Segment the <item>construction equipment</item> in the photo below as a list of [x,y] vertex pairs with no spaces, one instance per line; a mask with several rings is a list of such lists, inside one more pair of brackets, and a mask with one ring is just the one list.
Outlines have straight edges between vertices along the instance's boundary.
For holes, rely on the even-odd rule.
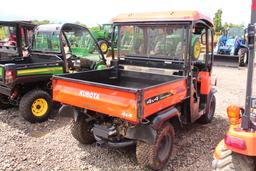
[[0,27],[7,27],[15,33],[15,39],[9,40],[0,43],[0,52],[1,56],[0,63],[0,106],[3,108],[10,105],[20,106],[19,107],[20,114],[27,120],[31,122],[41,122],[47,120],[51,112],[52,103],[51,92],[51,78],[53,74],[59,74],[67,72],[74,72],[95,69],[103,69],[105,66],[105,59],[100,51],[98,46],[87,28],[78,25],[66,23],[67,24],[49,24],[37,26],[31,36],[32,45],[27,43],[27,39],[29,39],[28,32],[35,25],[13,22],[0,22]]
[[226,29],[220,36],[219,36],[217,44],[214,51],[215,55],[215,60],[221,60],[222,57],[222,61],[230,61],[232,60],[240,66],[246,66],[248,62],[248,53],[247,49],[246,44],[247,43],[244,37],[245,37],[246,31],[243,27],[234,27]]
[[256,0],[252,0],[251,22],[248,27],[248,41],[249,57],[248,61],[247,82],[246,90],[245,109],[234,105],[228,107],[227,110],[230,125],[229,129],[226,134],[224,140],[221,141],[217,146],[214,153],[214,159],[212,163],[213,169],[217,171],[231,170],[240,171],[254,171],[256,168],[255,162],[256,152],[255,143],[256,145],[256,98],[253,98],[252,93],[254,83],[253,82],[254,65],[255,51],[255,34],[256,12]]
[[[174,139],[174,129],[172,124],[188,124],[197,121],[204,124],[211,122],[214,115],[216,102],[215,95],[216,90],[211,83],[211,76],[213,61],[213,32],[211,19],[195,11],[173,12],[137,13],[120,15],[113,19],[113,28],[118,32],[117,58],[112,55],[111,68],[99,71],[92,71],[54,76],[52,81],[53,89],[53,99],[63,104],[59,112],[68,112],[73,113],[74,117],[71,128],[72,135],[81,143],[90,144],[96,141],[98,146],[107,145],[114,147],[123,147],[136,144],[136,156],[139,163],[155,170],[162,169],[168,161],[172,151]],[[198,37],[201,43],[207,48],[200,54],[200,48],[191,49],[192,37]],[[143,70],[142,72],[134,71],[131,67],[137,67]],[[153,68],[161,69],[160,73],[152,72]],[[116,34],[112,34],[113,41]],[[114,47],[112,52],[114,55]]]

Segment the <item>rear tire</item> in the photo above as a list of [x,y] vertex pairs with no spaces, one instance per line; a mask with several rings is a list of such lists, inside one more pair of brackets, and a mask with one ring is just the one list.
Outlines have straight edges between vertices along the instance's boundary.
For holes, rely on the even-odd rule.
[[90,132],[92,125],[89,124],[86,120],[86,116],[83,114],[79,114],[77,121],[73,120],[71,126],[71,133],[73,137],[81,143],[84,144],[91,144],[95,142],[96,141],[94,137],[92,132]]
[[248,62],[248,53],[246,48],[240,48],[238,52],[239,60],[239,66],[246,66]]
[[225,148],[223,144],[220,154],[220,159],[218,159],[214,158],[212,165],[213,171],[253,171],[256,169],[255,166],[255,159],[254,159],[251,157],[247,156],[232,152],[232,151]]
[[136,151],[136,156],[138,163],[146,167],[148,167],[154,170],[162,170],[168,161],[172,151],[174,140],[174,130],[173,126],[169,123],[166,123],[158,130],[155,144],[148,144],[144,142],[140,141],[137,142]]
[[52,105],[52,99],[50,95],[45,91],[38,89],[30,91],[24,95],[21,99],[19,106],[19,110],[21,115],[28,121],[32,123],[38,122],[42,122],[46,121],[49,117],[51,111]]
[[105,40],[100,40],[98,43],[99,46],[103,54],[106,54],[108,51],[109,45],[108,47],[108,42]]
[[211,99],[210,100],[209,105],[207,105],[208,110],[207,108],[206,110],[208,111],[200,117],[198,121],[198,122],[202,124],[206,124],[211,122],[214,116],[216,105],[216,99],[215,95],[212,95]]

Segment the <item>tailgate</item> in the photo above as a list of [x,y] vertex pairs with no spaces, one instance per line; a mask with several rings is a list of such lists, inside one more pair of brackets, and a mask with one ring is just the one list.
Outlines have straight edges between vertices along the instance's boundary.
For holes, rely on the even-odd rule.
[[53,77],[53,83],[52,81],[53,89],[53,100],[69,105],[73,106],[87,109],[105,114],[116,117],[122,118],[131,122],[138,122],[137,113],[137,105],[136,101],[137,97],[136,92],[127,91],[123,90],[96,85],[93,85],[93,83],[86,83],[77,81],[72,81],[64,79],[58,76],[59,77]]

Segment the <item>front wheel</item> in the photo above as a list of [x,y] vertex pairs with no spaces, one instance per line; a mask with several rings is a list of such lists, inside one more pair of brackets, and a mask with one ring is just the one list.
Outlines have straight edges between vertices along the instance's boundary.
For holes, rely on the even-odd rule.
[[49,117],[51,110],[52,104],[52,100],[50,95],[45,91],[38,89],[30,91],[24,95],[21,99],[19,106],[19,110],[22,116],[28,121],[32,123],[46,121]]
[[222,142],[220,149],[220,158],[218,159],[214,157],[212,164],[213,171],[253,171],[256,169],[255,165],[256,163],[254,158],[247,156],[232,152],[232,151],[225,148],[223,143]]
[[216,99],[215,95],[212,95],[207,105],[206,113],[205,113],[200,117],[198,121],[200,122],[198,123],[205,124],[210,123],[212,120],[214,116],[216,105]]
[[240,48],[238,52],[239,60],[239,66],[246,66],[248,62],[248,53],[246,48]]
[[158,131],[157,134],[157,138],[155,143],[153,144],[148,144],[144,142],[139,141],[138,143],[137,141],[136,152],[136,156],[138,163],[142,165],[150,168],[154,170],[158,170],[163,169],[166,164],[167,163],[172,151],[174,140],[174,130],[173,126],[169,123],[165,123]]

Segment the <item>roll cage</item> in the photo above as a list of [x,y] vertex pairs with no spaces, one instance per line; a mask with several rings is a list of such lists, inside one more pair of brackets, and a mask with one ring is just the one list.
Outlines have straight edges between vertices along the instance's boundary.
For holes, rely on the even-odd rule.
[[34,33],[32,45],[32,48],[35,42],[35,35],[41,32],[42,33],[44,32],[50,34],[55,35],[53,34],[57,35],[60,47],[59,52],[47,51],[40,51],[31,49],[31,54],[36,53],[36,54],[40,53],[57,55],[61,57],[64,60],[66,60],[66,56],[64,48],[64,44],[65,46],[63,39],[64,38],[66,43],[69,48],[70,52],[72,52],[72,49],[70,43],[67,39],[67,37],[64,33],[65,31],[72,30],[83,30],[87,32],[93,40],[94,45],[97,47],[97,51],[98,51],[101,57],[102,61],[106,62],[105,61],[105,59],[102,52],[101,52],[99,47],[95,39],[92,35],[88,28],[75,24],[70,23],[66,23],[64,24],[49,24],[41,25],[35,28]]
[[[192,65],[198,65],[203,66],[204,70],[211,71],[213,63],[213,42],[214,41],[209,42],[209,36],[213,40],[213,32],[212,25],[209,21],[205,20],[198,20],[194,21],[161,21],[153,22],[155,21],[135,22],[113,22],[112,41],[115,40],[115,33],[116,28],[118,31],[118,37],[120,37],[120,27],[123,26],[146,25],[144,26],[157,25],[177,25],[184,26],[186,29],[187,41],[187,45],[191,45],[192,34],[201,34],[204,29],[206,30],[204,34],[205,34],[206,38],[206,44],[210,43],[210,50],[208,45],[206,45],[206,58],[204,63],[197,61],[193,61],[191,56],[192,50],[190,46],[186,46],[186,51],[184,61],[171,60],[164,58],[165,59],[156,57],[151,58],[140,56],[134,56],[124,57],[122,60],[120,57],[120,39],[118,39],[117,48],[118,49],[117,58],[118,64],[131,65],[135,65],[149,67],[155,67],[168,69],[183,70],[186,74],[193,69]],[[112,43],[112,56],[113,60],[115,59],[114,54],[114,48]]]
[[[21,58],[23,49],[22,44],[22,30],[23,28],[24,37],[26,46],[29,46],[30,43],[28,39],[28,30],[33,30],[36,26],[37,25],[30,23],[32,22],[22,21],[0,21],[0,26],[6,26],[15,28],[16,44],[17,45],[13,48],[7,48],[11,53],[11,49],[12,49],[17,52],[17,53]],[[3,49],[5,53],[7,51]],[[1,48],[3,48],[2,46]]]

